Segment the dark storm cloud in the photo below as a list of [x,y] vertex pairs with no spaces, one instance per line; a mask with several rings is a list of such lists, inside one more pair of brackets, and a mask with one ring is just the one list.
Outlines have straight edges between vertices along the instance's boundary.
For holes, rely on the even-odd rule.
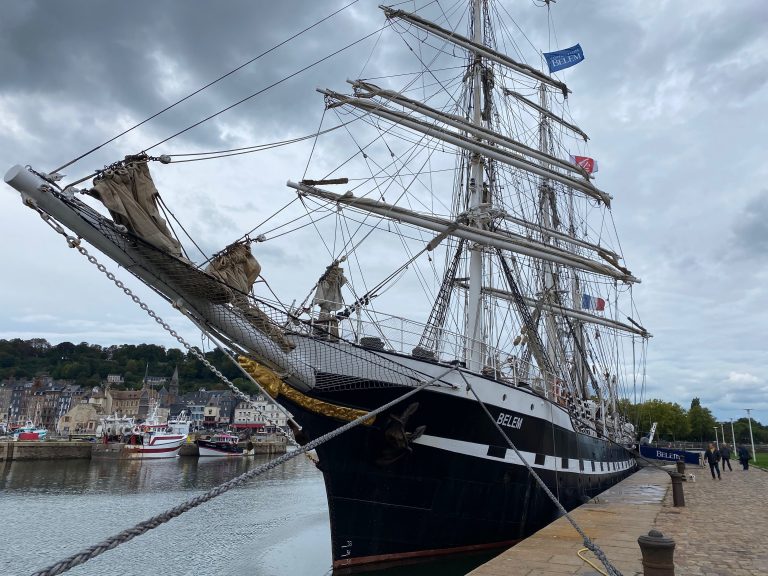
[[[75,102],[96,112],[103,110],[128,115],[133,123],[145,118],[334,11],[342,2],[307,3],[303,2],[148,2],[117,3],[75,1],[28,3],[4,2],[4,17],[0,23],[0,68],[3,72],[2,93],[28,100],[43,96],[53,99],[62,107]],[[297,40],[258,61],[155,120],[150,127],[151,131],[142,142],[148,146],[157,135],[166,136],[275,82],[384,24],[382,16],[367,23],[351,17],[347,10]],[[302,75],[301,90],[296,90],[296,80],[241,106],[236,115],[224,114],[223,122],[237,122],[242,131],[270,135],[314,128],[321,101],[320,96],[305,88],[308,82],[324,83],[333,68],[353,69],[343,64],[352,57],[359,66],[359,53],[351,51]],[[215,149],[225,143],[214,122],[192,130],[185,138],[200,149]],[[31,133],[43,133],[43,119],[36,119],[32,109],[27,111],[25,123]],[[96,134],[91,134],[90,142],[97,143]]]
[[[763,0],[646,3],[642,0],[559,2],[551,4],[553,26],[548,26],[547,9],[519,0],[493,3],[496,15],[514,17],[528,38],[515,28],[496,37],[500,48],[538,67],[540,52],[581,43],[587,60],[561,74],[573,91],[565,110],[591,137],[587,151],[601,162],[597,184],[615,196],[613,214],[629,268],[644,280],[633,293],[643,322],[656,335],[650,344],[648,391],[686,406],[693,396],[711,399],[716,413],[727,414],[745,402],[767,409],[764,387],[768,361],[762,342],[768,281],[764,267],[768,245],[768,193],[754,193],[768,178],[762,143],[768,140],[768,127],[761,121],[768,98],[768,42],[763,34],[766,12]],[[0,156],[7,166],[16,161],[50,169],[155,112],[342,6],[346,2],[160,1],[117,2],[0,0]],[[121,306],[99,275],[38,222],[7,189],[0,194],[0,225],[6,236],[4,263],[15,281],[0,284],[3,335],[121,342],[125,325],[131,339],[164,341],[153,323]],[[349,92],[344,79],[419,70],[420,42],[402,25],[403,38],[391,29],[157,149],[167,153],[217,149],[278,140],[314,132],[324,111],[315,86]],[[283,182],[301,177],[312,147],[308,145],[211,163],[173,164],[153,172],[165,199],[207,254],[219,250],[294,197]],[[75,177],[150,144],[266,86],[385,24],[377,0],[362,0],[347,11],[66,171]],[[277,237],[254,248],[276,293],[301,299],[327,264],[323,247],[318,254],[300,246],[320,246],[314,227],[306,226],[290,237]],[[309,177],[321,177],[338,165],[349,136],[342,130],[328,136],[312,154]],[[393,269],[385,251],[372,247],[368,254],[377,264],[368,281],[383,278]],[[426,16],[440,19],[444,8],[456,24],[463,8],[423,1]],[[330,220],[320,226],[332,246],[334,234]],[[336,122],[336,111],[327,111],[323,126]],[[164,307],[146,290],[142,294],[161,311]],[[738,390],[739,399],[719,393],[730,387]],[[345,166],[337,176],[358,176]],[[115,315],[101,324],[104,309]],[[392,86],[402,86],[408,79],[395,78]],[[60,300],[78,302],[64,308]]]

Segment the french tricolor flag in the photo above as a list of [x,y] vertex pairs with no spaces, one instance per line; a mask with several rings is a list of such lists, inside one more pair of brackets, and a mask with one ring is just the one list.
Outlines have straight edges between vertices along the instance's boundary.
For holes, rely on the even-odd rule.
[[604,311],[605,307],[605,300],[601,298],[583,294],[582,299],[582,309],[589,310]]

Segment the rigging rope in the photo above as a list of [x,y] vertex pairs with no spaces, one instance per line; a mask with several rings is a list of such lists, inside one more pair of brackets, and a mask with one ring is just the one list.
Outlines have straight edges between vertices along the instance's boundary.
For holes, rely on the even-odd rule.
[[286,76],[232,104],[173,134],[145,149],[144,152],[148,151],[212,119],[257,96],[276,86],[281,84],[294,77],[366,40],[378,33],[390,24],[385,25],[341,48]]
[[459,372],[466,385],[468,391],[470,391],[478,402],[483,410],[495,427],[528,470],[531,475],[564,516],[579,534],[582,538],[586,548],[593,552],[605,567],[608,572],[609,576],[622,576],[621,572],[612,565],[603,552],[586,534],[550,490],[546,484],[530,465],[494,418],[490,413],[485,405],[474,390],[466,378],[463,373]]
[[286,39],[232,70],[212,81],[188,95],[140,122],[65,164],[51,171],[51,174],[58,172],[119,138],[162,114],[206,89],[238,71],[257,60],[268,54],[329,19],[353,5],[360,0],[352,0],[351,2],[318,21]]

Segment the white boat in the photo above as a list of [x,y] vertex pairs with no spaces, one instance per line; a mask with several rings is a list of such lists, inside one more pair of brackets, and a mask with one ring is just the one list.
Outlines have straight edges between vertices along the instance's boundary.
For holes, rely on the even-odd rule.
[[199,451],[200,457],[242,457],[244,454],[244,449],[239,446],[239,438],[235,435],[224,432],[215,434],[208,438],[198,438],[196,441]]
[[24,441],[45,440],[48,432],[46,428],[36,426],[31,420],[27,420],[24,425],[16,429],[13,433],[13,441]]
[[178,418],[163,422],[157,421],[155,408],[149,418],[143,424],[135,425],[125,439],[125,445],[124,450],[130,457],[143,459],[174,458],[178,455],[182,445],[186,442],[189,434],[190,421],[183,411]]
[[100,419],[100,424],[96,431],[97,435],[101,437],[105,443],[114,442],[121,442],[134,432],[135,422],[135,418],[128,416],[122,416],[116,413],[106,416]]

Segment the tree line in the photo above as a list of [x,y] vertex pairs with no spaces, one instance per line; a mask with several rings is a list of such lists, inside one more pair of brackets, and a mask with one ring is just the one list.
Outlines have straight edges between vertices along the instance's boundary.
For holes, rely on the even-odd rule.
[[[664,442],[685,441],[706,442],[715,440],[715,426],[717,429],[717,437],[722,443],[721,423],[726,442],[731,444],[734,435],[737,443],[750,443],[748,418],[746,416],[733,420],[733,437],[731,430],[731,421],[718,421],[713,415],[710,409],[702,406],[699,398],[693,398],[688,411],[678,404],[657,399],[653,399],[639,404],[633,404],[627,400],[621,401],[621,410],[641,433],[648,433],[653,422],[657,423],[655,439]],[[752,418],[752,433],[756,444],[768,443],[768,426],[764,426]]]
[[[64,342],[53,345],[43,338],[26,340],[18,339],[0,340],[0,381],[11,378],[26,379],[47,375],[56,380],[67,380],[82,386],[100,386],[110,373],[124,377],[124,389],[137,389],[141,387],[145,375],[170,378],[177,367],[179,372],[179,386],[181,394],[202,388],[213,389],[224,387],[205,365],[191,353],[175,348],[168,348],[152,344],[126,344],[104,347],[97,344]],[[217,349],[203,353],[205,357],[244,392],[252,394],[256,392],[256,387],[249,381],[243,378],[239,370]]]
[[[30,379],[46,374],[57,380],[68,380],[82,386],[102,385],[109,373],[123,376],[126,389],[140,389],[145,374],[170,378],[178,366],[180,390],[183,393],[201,388],[214,389],[224,387],[194,354],[175,348],[168,348],[152,344],[126,344],[104,347],[97,344],[64,342],[53,345],[44,339],[27,339],[0,340],[0,380],[11,378]],[[657,422],[656,438],[665,441],[693,441],[702,442],[714,440],[714,427],[719,425],[709,409],[701,405],[700,398],[693,398],[688,411],[678,404],[656,399],[637,404],[624,400],[620,401],[620,409],[641,433],[649,431],[653,422]],[[258,390],[251,382],[241,377],[241,372],[217,349],[205,353],[205,357],[244,392],[252,394]],[[747,417],[734,420],[733,427],[737,442],[749,442],[749,430]],[[752,420],[752,429],[755,443],[768,443],[768,427]],[[726,441],[731,441],[730,420],[724,426]]]

